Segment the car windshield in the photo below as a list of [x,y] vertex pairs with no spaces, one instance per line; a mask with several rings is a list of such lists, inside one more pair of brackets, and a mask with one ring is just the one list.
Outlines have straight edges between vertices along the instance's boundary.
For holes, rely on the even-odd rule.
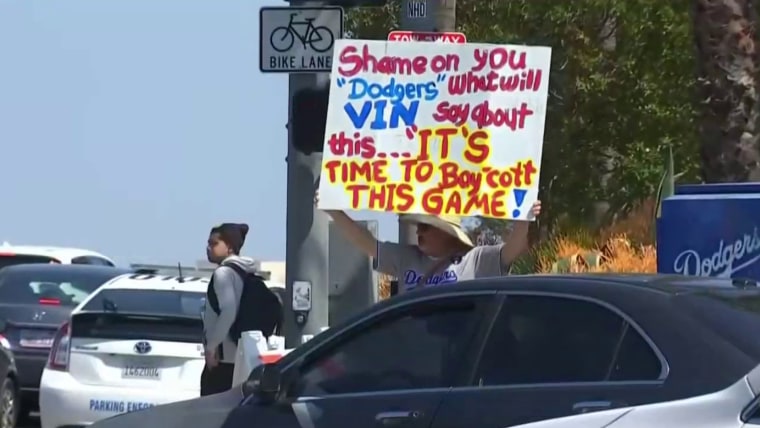
[[16,270],[10,268],[3,270],[0,274],[0,302],[16,304],[36,304],[49,305],[76,306],[101,285],[125,271],[117,269],[70,270],[64,269]]
[[170,290],[128,289],[103,289],[95,296],[81,309],[84,311],[121,313],[126,314],[139,314],[165,316],[201,317],[203,308],[205,304],[205,293]]
[[59,261],[53,258],[45,256],[31,255],[3,254],[0,254],[0,268],[8,266],[16,265],[21,264],[32,264],[43,263],[47,264],[51,263],[58,263]]

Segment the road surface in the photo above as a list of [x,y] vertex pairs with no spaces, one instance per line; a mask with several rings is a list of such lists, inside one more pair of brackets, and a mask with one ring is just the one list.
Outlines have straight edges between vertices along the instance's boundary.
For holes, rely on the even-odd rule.
[[34,413],[33,413],[29,422],[30,423],[24,424],[19,424],[18,423],[17,428],[40,428],[39,419],[38,414]]

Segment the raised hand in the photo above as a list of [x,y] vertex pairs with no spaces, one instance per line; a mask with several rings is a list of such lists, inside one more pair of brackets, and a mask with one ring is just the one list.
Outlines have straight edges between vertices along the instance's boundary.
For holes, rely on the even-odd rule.
[[533,204],[531,208],[530,215],[530,217],[534,218],[540,215],[541,211],[541,202],[542,201],[538,200],[533,203]]

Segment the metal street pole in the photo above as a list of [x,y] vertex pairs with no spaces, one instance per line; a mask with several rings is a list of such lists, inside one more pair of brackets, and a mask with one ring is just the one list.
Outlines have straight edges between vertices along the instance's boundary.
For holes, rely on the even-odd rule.
[[[286,292],[287,300],[284,304],[285,320],[284,330],[287,349],[300,345],[303,335],[317,335],[323,327],[328,326],[328,236],[329,228],[327,215],[316,210],[313,201],[321,169],[322,153],[307,155],[295,149],[293,138],[293,97],[299,90],[316,87],[329,80],[329,73],[289,74],[289,112],[287,168],[286,260]],[[292,306],[294,286],[296,282],[310,284],[311,307],[309,311],[295,312]]]
[[[456,4],[456,0],[402,0],[400,22],[401,30],[424,32],[442,32],[455,30],[455,13],[452,17],[452,10],[455,11]],[[402,216],[398,216],[398,242],[408,244],[417,244],[416,232],[414,226],[402,221]]]
[[[286,301],[284,305],[284,334],[287,348],[293,348],[301,344],[304,337],[318,334],[329,322],[329,226],[328,217],[316,209],[313,202],[321,171],[322,153],[313,153],[313,141],[307,141],[310,137],[323,138],[315,128],[313,120],[325,120],[317,104],[313,110],[293,101],[306,99],[305,104],[320,103],[313,98],[301,97],[307,92],[317,93],[329,86],[330,73],[324,72],[289,74],[289,93],[287,177],[286,254]],[[327,28],[334,28],[335,6],[355,7],[361,5],[380,5],[385,0],[337,0],[317,1],[289,0],[290,7],[306,7],[312,10],[325,9],[315,19],[325,18]],[[343,23],[339,22],[340,31],[333,34],[334,41],[343,37]],[[277,54],[275,59],[288,56]],[[273,35],[276,28],[268,29]],[[293,15],[288,13],[292,22]],[[321,141],[316,145],[321,147]]]
[[435,26],[434,28],[436,32],[451,32],[456,31],[456,0],[433,0],[436,4],[434,15]]
[[[438,0],[401,0],[400,30],[424,32],[430,32],[435,31],[436,25],[436,9]],[[398,243],[417,245],[416,233],[414,225],[402,221],[402,215],[398,215]]]

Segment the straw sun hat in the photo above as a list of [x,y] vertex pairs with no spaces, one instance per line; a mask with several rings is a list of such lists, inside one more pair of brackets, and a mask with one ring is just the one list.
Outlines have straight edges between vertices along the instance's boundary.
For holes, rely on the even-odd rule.
[[436,216],[425,214],[404,214],[400,217],[402,221],[415,224],[422,223],[436,228],[456,238],[464,244],[470,247],[474,247],[473,243],[461,225],[461,218],[457,216],[443,215]]

